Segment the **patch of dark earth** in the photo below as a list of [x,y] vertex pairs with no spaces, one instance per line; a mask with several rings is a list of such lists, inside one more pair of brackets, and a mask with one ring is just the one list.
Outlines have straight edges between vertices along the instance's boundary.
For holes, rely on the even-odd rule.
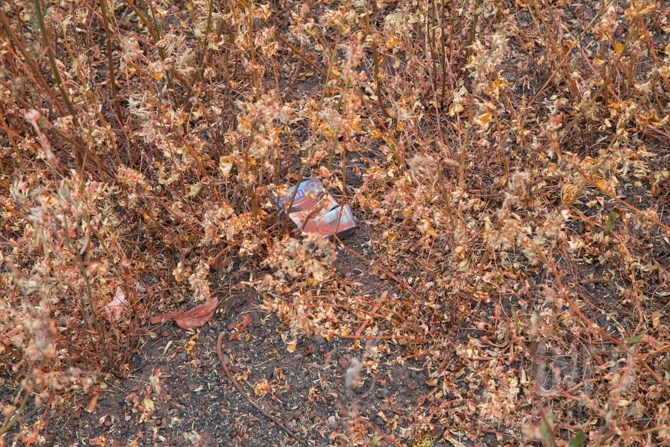
[[[196,332],[181,331],[169,324],[154,331],[137,359],[132,378],[109,385],[101,395],[93,412],[85,412],[86,401],[68,411],[50,414],[42,434],[46,437],[44,445],[61,446],[95,445],[248,446],[291,446],[300,444],[249,404],[222,373],[215,351],[218,334],[223,330],[226,335],[223,350],[233,374],[251,398],[311,445],[337,445],[337,438],[346,436],[349,427],[358,415],[370,420],[379,427],[385,427],[379,412],[398,416],[399,426],[411,426],[415,412],[420,410],[417,399],[430,393],[431,388],[426,385],[427,375],[418,362],[405,361],[403,365],[394,362],[397,351],[381,357],[377,371],[361,371],[361,382],[348,391],[345,386],[346,369],[363,359],[361,350],[354,350],[351,342],[339,340],[328,341],[319,336],[301,337],[294,352],[289,352],[281,336],[287,331],[274,314],[259,310],[255,304],[246,304],[221,319],[221,312],[208,324]],[[228,329],[245,321],[251,321],[244,330],[237,331]]]
[[[223,353],[233,374],[248,396],[306,442],[314,446],[347,445],[351,433],[361,433],[363,445],[392,445],[391,437],[402,446],[404,431],[425,422],[441,399],[435,396],[436,388],[428,385],[428,371],[421,359],[411,359],[406,347],[390,344],[388,350],[377,350],[376,369],[361,369],[359,378],[347,389],[347,371],[368,359],[367,346],[376,341],[327,340],[319,336],[301,336],[294,350],[285,343],[289,330],[274,314],[260,309],[261,298],[251,288],[229,285],[227,297],[212,320],[196,331],[182,331],[170,322],[152,329],[135,359],[132,373],[128,379],[107,379],[93,409],[90,392],[68,408],[27,409],[24,420],[5,437],[6,445],[19,445],[16,435],[20,425],[31,426],[43,418],[46,424],[41,431],[45,445],[57,447],[90,445],[121,446],[296,446],[301,444],[252,406],[236,389],[223,373],[215,351],[218,334],[224,332]],[[339,275],[350,282],[352,294],[377,297],[386,290],[389,297],[402,293],[394,283],[374,275],[368,263],[340,249],[335,267]],[[367,259],[374,258],[369,243],[368,228],[362,228],[347,240],[347,245]],[[431,417],[433,446],[451,446],[442,436],[449,428]],[[465,445],[475,445],[483,440],[458,439]]]

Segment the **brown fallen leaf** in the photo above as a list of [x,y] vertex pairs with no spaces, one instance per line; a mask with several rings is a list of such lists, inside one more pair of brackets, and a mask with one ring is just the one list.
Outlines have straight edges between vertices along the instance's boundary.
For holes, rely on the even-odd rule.
[[88,404],[85,408],[88,413],[93,413],[97,405],[99,397],[100,397],[100,393],[101,392],[97,391],[95,393]]
[[157,324],[165,322],[173,319],[178,315],[184,311],[171,311],[173,312],[169,312],[155,316],[151,317],[150,321],[152,325],[153,324]]
[[152,317],[150,321],[154,324],[162,323],[169,320],[174,320],[181,329],[193,329],[201,326],[211,319],[218,304],[218,300],[213,298],[208,300],[204,303],[188,310],[182,311],[169,312],[164,314]]

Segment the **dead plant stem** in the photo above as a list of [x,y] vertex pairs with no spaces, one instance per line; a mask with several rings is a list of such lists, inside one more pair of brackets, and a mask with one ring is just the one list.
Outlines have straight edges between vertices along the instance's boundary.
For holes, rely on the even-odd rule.
[[253,400],[251,398],[244,390],[230,370],[222,352],[223,340],[225,336],[224,331],[219,334],[217,341],[216,351],[220,364],[224,374],[231,383],[247,402],[278,427],[284,431],[284,432],[304,446],[309,447],[311,443],[309,443],[290,429],[279,419],[272,415]]
[[98,0],[101,8],[102,22],[105,35],[105,41],[107,56],[107,61],[109,73],[109,84],[116,116],[120,127],[124,124],[123,115],[120,105],[118,95],[118,89],[116,83],[116,71],[113,56],[113,46],[112,41],[110,13],[107,1],[109,0]]

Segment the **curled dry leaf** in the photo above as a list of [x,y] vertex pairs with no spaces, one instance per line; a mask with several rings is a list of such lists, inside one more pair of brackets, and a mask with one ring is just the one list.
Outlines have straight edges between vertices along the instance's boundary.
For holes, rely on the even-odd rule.
[[152,390],[154,394],[154,395],[159,396],[161,393],[161,383],[160,379],[161,371],[159,367],[155,367],[151,376],[150,377],[150,382]]
[[89,413],[93,413],[97,405],[99,397],[100,397],[100,392],[98,391],[97,390],[89,402],[85,409]]
[[129,307],[125,294],[121,288],[117,286],[115,293],[115,295],[111,302],[107,304],[104,310],[105,316],[110,323],[115,323],[119,321],[124,310]]
[[197,306],[191,309],[183,311],[169,312],[161,315],[155,316],[151,318],[151,323],[154,324],[162,323],[169,320],[174,320],[181,329],[193,329],[201,326],[211,319],[218,304],[218,300],[212,298]]

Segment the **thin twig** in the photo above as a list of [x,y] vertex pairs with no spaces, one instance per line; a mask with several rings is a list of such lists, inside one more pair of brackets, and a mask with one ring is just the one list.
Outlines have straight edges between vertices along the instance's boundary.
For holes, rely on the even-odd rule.
[[[57,95],[53,90],[42,74],[37,65],[25,48],[25,46],[19,37],[14,32],[10,25],[7,17],[0,7],[0,23],[7,34],[10,40],[19,51],[30,68],[30,75],[34,76],[37,82],[47,93],[53,100]],[[54,101],[55,107],[58,109],[59,113],[62,113],[61,105],[58,101]]]
[[99,0],[101,8],[103,26],[105,34],[105,40],[107,56],[107,60],[109,73],[109,83],[114,106],[115,112],[120,126],[123,126],[123,115],[120,106],[118,96],[118,90],[116,84],[116,75],[113,57],[112,37],[110,27],[110,13],[108,9],[107,0]]
[[275,31],[275,36],[306,62],[320,74],[320,75],[325,76],[326,72],[321,68],[313,61],[307,55],[294,45],[292,44],[281,35],[279,31]]
[[307,447],[311,445],[310,444],[290,429],[279,419],[272,415],[251,399],[249,395],[247,394],[231,372],[224,358],[222,351],[224,332],[222,332],[218,335],[216,350],[223,372],[236,389],[249,403],[266,417],[290,436],[295,439],[301,444]]
[[[43,12],[41,7],[40,0],[34,0],[34,6],[37,18],[38,26],[40,30],[44,47],[45,47],[50,67],[55,80],[57,88],[69,113],[72,117],[74,124],[78,127],[79,123],[77,114],[67,92],[64,87],[62,78],[57,66],[53,50],[46,28],[44,20]],[[78,147],[74,150],[78,168],[84,169],[86,158],[86,150]]]
[[206,27],[202,42],[202,47],[198,63],[196,64],[198,68],[195,74],[193,82],[194,84],[201,80],[205,70],[205,66],[207,61],[207,55],[209,47],[209,35],[211,31],[212,20],[213,10],[213,0],[209,0],[208,5],[208,13]]
[[632,211],[642,218],[646,218],[655,224],[666,232],[670,234],[670,226],[664,224],[657,218],[653,216],[645,214],[643,211],[634,206],[630,204],[626,201],[618,197],[612,193],[606,190],[588,177],[579,167],[575,167],[577,171],[584,179],[588,184],[596,188],[601,192],[613,200]]
[[21,418],[21,414],[27,402],[30,395],[26,390],[22,390],[24,391],[22,398],[17,407],[11,415],[5,424],[0,427],[0,436],[2,436],[8,432]]
[[52,73],[56,82],[57,87],[66,106],[75,123],[78,122],[77,114],[67,93],[64,88],[62,78],[58,69],[52,47],[49,39],[44,20],[42,9],[40,4],[40,0],[34,0],[34,6],[37,18],[39,28],[41,33],[43,44],[46,50],[49,63]]
[[353,250],[344,244],[340,238],[334,235],[334,237],[342,248],[346,251],[360,260],[368,264],[372,267],[378,270],[383,274],[394,280],[401,288],[407,292],[420,303],[426,300],[423,298],[410,287],[408,283],[396,275],[386,269],[375,262],[366,258]]

